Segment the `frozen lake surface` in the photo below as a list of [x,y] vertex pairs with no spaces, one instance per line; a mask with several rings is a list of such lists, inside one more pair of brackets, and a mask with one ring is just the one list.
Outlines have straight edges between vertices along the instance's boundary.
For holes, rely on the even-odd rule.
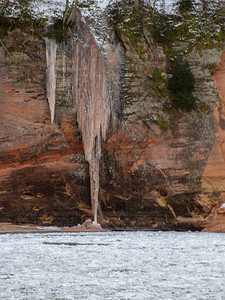
[[23,300],[46,299],[68,299],[115,300],[134,299],[141,300],[145,299],[162,300],[176,299],[207,300],[212,299],[216,300],[225,299],[225,234],[202,233],[154,232],[107,232],[105,233],[52,233],[6,234],[0,235],[0,299],[19,299]]

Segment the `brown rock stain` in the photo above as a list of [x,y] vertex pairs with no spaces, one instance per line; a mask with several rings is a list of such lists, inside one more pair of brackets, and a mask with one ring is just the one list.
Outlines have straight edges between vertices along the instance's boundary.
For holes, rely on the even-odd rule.
[[207,231],[225,232],[225,219],[223,214],[219,208],[225,201],[225,129],[224,125],[225,115],[225,50],[221,56],[221,60],[219,64],[216,68],[213,77],[218,93],[221,102],[221,106],[219,109],[216,105],[214,109],[214,114],[216,122],[216,128],[215,141],[204,171],[203,176],[202,185],[205,191],[207,191],[216,198],[212,203],[212,209],[210,215],[209,215],[207,224],[204,230]]

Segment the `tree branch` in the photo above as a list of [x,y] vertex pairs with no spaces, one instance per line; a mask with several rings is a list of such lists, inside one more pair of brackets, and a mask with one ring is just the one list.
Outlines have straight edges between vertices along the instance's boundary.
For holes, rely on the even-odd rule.
[[65,25],[68,13],[69,9],[69,0],[66,0],[66,5],[64,14],[63,19],[63,25]]
[[72,9],[69,9],[69,5],[68,0],[66,0],[66,7],[63,19],[63,25],[66,27],[68,27],[70,24],[75,22],[77,8],[78,4],[78,0],[73,0],[73,2],[71,8]]

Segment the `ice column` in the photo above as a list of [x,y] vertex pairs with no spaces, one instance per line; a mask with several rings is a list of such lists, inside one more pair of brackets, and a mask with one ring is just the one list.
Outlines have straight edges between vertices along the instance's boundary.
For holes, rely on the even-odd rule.
[[104,59],[98,48],[92,35],[86,31],[83,31],[80,39],[77,40],[74,47],[74,52],[73,71],[74,77],[73,86],[75,107],[78,123],[82,133],[82,138],[85,155],[86,158],[89,163],[90,185],[91,189],[92,211],[94,217],[94,221],[97,222],[98,201],[99,185],[99,167],[101,155],[101,143],[106,137],[110,116],[110,104],[107,95],[107,73]]
[[49,105],[51,117],[51,124],[55,123],[54,122],[55,112],[55,108],[56,88],[56,57],[57,45],[55,40],[46,38],[45,40],[46,44],[46,51],[47,71],[47,81],[46,85],[47,89],[47,97]]

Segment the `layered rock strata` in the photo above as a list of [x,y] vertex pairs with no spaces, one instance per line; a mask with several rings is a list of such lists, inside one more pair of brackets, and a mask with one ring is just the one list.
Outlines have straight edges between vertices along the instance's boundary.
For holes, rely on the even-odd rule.
[[[219,104],[217,91],[211,76],[211,68],[219,64],[221,51],[216,49],[203,51],[201,57],[196,50],[191,51],[187,58],[189,62],[196,81],[195,96],[198,100],[198,109],[191,112],[185,112],[181,110],[175,110],[166,103],[164,99],[156,95],[160,92],[149,88],[151,82],[148,76],[154,66],[165,69],[168,63],[166,56],[159,47],[153,50],[146,44],[142,42],[146,49],[145,60],[139,58],[138,54],[130,42],[125,36],[121,35],[121,39],[125,47],[126,61],[128,67],[125,76],[124,92],[128,99],[125,103],[123,123],[119,130],[113,133],[104,145],[103,152],[103,162],[101,170],[101,188],[100,192],[105,220],[110,226],[116,226],[142,228],[144,227],[161,229],[200,230],[207,225],[211,217],[211,211],[220,203],[223,192],[223,188],[219,190],[206,189],[205,185],[206,181],[212,187],[212,182],[210,176],[215,176],[214,181],[218,181],[221,172],[213,175],[209,169],[212,164],[216,167],[224,160],[214,152],[216,147],[215,139],[220,131],[219,126],[218,114]],[[164,110],[166,104],[168,109]],[[222,175],[221,180],[225,181]],[[207,174],[208,170],[211,175]]]
[[[213,77],[218,93],[219,98],[220,102],[218,107],[217,105],[214,110],[214,116],[216,123],[216,131],[214,143],[208,160],[206,166],[204,170],[202,181],[202,186],[205,192],[212,196],[210,198],[210,203],[215,204],[211,208],[211,212],[206,224],[205,230],[215,231],[220,232],[225,232],[225,213],[224,209],[225,197],[225,152],[224,148],[225,142],[225,135],[224,131],[225,127],[225,84],[225,52],[223,52],[221,56],[221,60],[219,64],[216,68]],[[205,202],[207,202],[205,198],[203,198]]]
[[[59,100],[56,108],[60,106],[56,114],[57,125],[51,125],[50,111],[46,96],[46,49],[45,42],[39,38],[33,38],[18,29],[13,32],[9,32],[3,48],[1,48],[0,59],[1,68],[0,75],[1,79],[0,88],[0,113],[1,117],[0,136],[0,218],[1,222],[14,222],[67,225],[72,225],[80,223],[88,217],[91,213],[89,192],[88,165],[84,158],[83,146],[80,137],[80,133],[74,119],[74,111],[71,105],[71,98],[62,96],[70,94],[71,87],[69,78],[71,74],[70,69],[71,61],[69,55],[64,63],[67,80],[67,86],[58,85],[57,96]],[[62,58],[61,54],[69,50],[61,46],[57,63],[58,72],[58,80],[63,83]],[[19,44],[24,46],[20,49]]]
[[[19,29],[9,32],[0,51],[1,76],[0,91],[0,113],[1,117],[0,136],[0,222],[13,222],[66,225],[75,225],[84,221],[92,216],[91,198],[96,199],[98,190],[101,210],[101,221],[110,227],[191,230],[210,230],[225,231],[224,222],[224,133],[224,55],[220,58],[223,46],[222,42],[211,49],[201,51],[191,50],[187,57],[197,83],[195,93],[199,108],[190,112],[175,110],[169,101],[169,96],[156,89],[151,75],[156,67],[166,72],[170,63],[161,46],[153,44],[149,36],[142,37],[138,45],[143,53],[143,58],[126,35],[118,33],[118,41],[111,37],[107,37],[107,47],[103,49],[99,46],[89,28],[89,24],[79,19],[78,32],[75,40],[63,42],[57,45],[56,71],[55,112],[51,116],[46,91],[46,45],[43,39],[27,35]],[[92,182],[90,191],[90,174],[99,173],[101,177]],[[185,44],[179,44],[173,48],[185,48]],[[94,205],[95,212],[98,205]]]

